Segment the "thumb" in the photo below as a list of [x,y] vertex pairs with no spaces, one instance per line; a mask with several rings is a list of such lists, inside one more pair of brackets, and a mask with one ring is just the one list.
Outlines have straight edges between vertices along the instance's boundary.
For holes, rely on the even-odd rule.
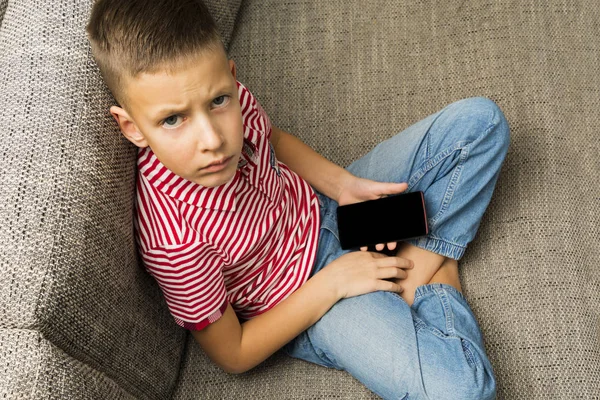
[[408,188],[408,184],[405,182],[400,183],[379,183],[380,186],[378,188],[379,197],[385,197],[403,192]]
[[392,194],[401,192],[405,191],[408,187],[408,185],[405,181],[401,183],[390,183],[388,186],[387,190],[387,194]]

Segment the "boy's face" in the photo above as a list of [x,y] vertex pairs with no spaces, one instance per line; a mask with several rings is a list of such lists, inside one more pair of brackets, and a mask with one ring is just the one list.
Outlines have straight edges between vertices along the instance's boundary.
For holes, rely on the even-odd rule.
[[[225,184],[235,175],[243,144],[243,126],[236,82],[235,62],[227,59],[225,52],[221,50],[202,53],[195,62],[180,67],[172,76],[163,71],[155,74],[142,74],[126,83],[129,112],[114,105],[110,110],[126,138],[140,148],[150,146],[159,161],[175,174],[205,187],[213,187]],[[207,165],[227,158],[224,168],[207,170]]]

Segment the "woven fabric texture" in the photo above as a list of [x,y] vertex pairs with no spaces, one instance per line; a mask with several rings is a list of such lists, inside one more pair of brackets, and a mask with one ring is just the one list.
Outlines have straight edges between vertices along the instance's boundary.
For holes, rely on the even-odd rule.
[[[133,400],[140,397],[135,396],[123,389],[117,381],[111,379],[108,375],[73,357],[44,338],[39,331],[28,329],[8,329],[0,328],[0,387],[2,391],[2,399],[98,399]],[[18,374],[13,370],[16,366]]]
[[[115,101],[105,86],[91,54],[85,29],[93,1],[65,1],[13,0],[1,2],[4,13],[0,30],[0,175],[3,185],[0,195],[0,218],[4,227],[0,232],[0,398],[167,398],[175,387],[187,333],[173,322],[156,282],[142,268],[135,248],[133,217],[136,148],[121,135],[109,111]],[[240,1],[214,2],[208,6],[223,15],[215,15],[224,37],[230,37]]]
[[[476,236],[459,265],[463,290],[480,324],[498,382],[498,399],[600,399],[600,216],[600,144],[595,139],[600,123],[600,8],[594,0],[419,1],[311,1],[245,0],[222,2],[209,2],[238,69],[238,79],[253,91],[276,126],[296,135],[339,166],[346,166],[379,143],[457,99],[487,95],[503,109],[511,128],[511,145],[493,197]],[[108,110],[115,102],[103,83],[83,32],[92,1],[0,0],[0,81],[0,174],[3,184],[0,203],[0,399],[114,398],[119,399],[280,398],[355,399],[378,398],[348,374],[292,359],[278,352],[251,372],[229,376],[214,366],[189,334],[174,324],[156,282],[142,270],[136,252],[132,227],[136,148],[122,137]]]
[[207,6],[217,25],[225,46],[228,49],[233,32],[236,19],[242,0],[210,0],[204,2]]
[[4,15],[8,4],[8,0],[0,0],[0,26],[1,26]]
[[[303,361],[291,359],[281,351],[277,352],[257,367],[243,374],[237,375],[226,374],[209,359],[190,335],[185,358],[183,362],[179,384],[172,398],[178,400],[195,400],[202,399],[211,400],[234,399],[278,400],[283,399],[356,400],[375,399],[379,398],[349,374],[338,370],[325,368]],[[205,383],[202,387],[197,383],[200,376]]]
[[[596,1],[483,0],[475,2],[459,1],[309,1],[247,0],[242,5],[229,52],[237,64],[238,78],[256,95],[275,125],[301,138],[321,154],[341,166],[346,166],[381,142],[454,101],[471,96],[488,96],[503,109],[511,128],[511,145],[492,199],[475,239],[458,265],[464,292],[478,319],[498,379],[498,399],[600,399],[600,225],[599,142],[596,138],[600,125],[600,7]],[[368,398],[361,384],[348,378],[348,374],[277,355],[243,376],[229,376],[205,365],[198,346],[190,342],[177,393],[176,399],[193,399],[198,392],[197,374],[210,375],[215,398],[242,398],[245,392],[258,399],[295,398]]]

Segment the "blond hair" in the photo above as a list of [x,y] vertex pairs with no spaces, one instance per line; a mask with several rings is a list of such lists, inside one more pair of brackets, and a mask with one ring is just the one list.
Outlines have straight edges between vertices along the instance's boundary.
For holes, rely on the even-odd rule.
[[205,51],[225,49],[215,23],[208,10],[201,0],[97,0],[93,6],[86,30],[91,47],[93,56],[106,84],[118,103],[123,107],[127,104],[126,81],[143,73],[154,73],[161,70],[172,72],[180,65]]

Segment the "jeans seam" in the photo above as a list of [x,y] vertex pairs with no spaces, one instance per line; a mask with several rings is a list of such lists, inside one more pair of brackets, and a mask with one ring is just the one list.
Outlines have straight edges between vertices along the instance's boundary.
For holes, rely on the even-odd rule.
[[[325,224],[324,223],[321,227],[326,229],[330,232],[330,234],[331,232],[338,242],[339,244],[340,240],[336,231],[336,229],[334,229]],[[328,217],[333,218],[337,218],[337,216],[332,212],[326,212],[324,219]]]
[[[464,141],[460,141],[439,153],[431,159],[426,161],[424,166],[420,168],[414,176],[409,179],[407,192],[430,170],[446,158],[456,150],[461,150],[461,153],[458,165],[456,167],[444,196],[440,209],[436,215],[431,218],[430,223],[430,228],[434,229],[437,221],[446,210],[453,196],[455,187],[463,168],[464,163],[468,157],[470,149],[472,143],[479,141],[482,137],[486,135],[499,123],[496,112],[492,111],[489,124],[477,138],[469,142]],[[426,152],[430,153],[428,142]]]
[[469,152],[469,147],[467,146],[460,149],[460,155],[458,165],[456,166],[444,195],[440,209],[436,215],[432,217],[431,221],[431,225],[432,229],[436,226],[437,221],[440,219],[447,209],[453,197],[458,180],[459,181],[463,168],[465,162],[468,156]]
[[[447,158],[453,153],[458,150],[461,150],[469,145],[464,141],[459,141],[444,150],[425,162],[425,164],[420,168],[417,171],[409,180],[406,192],[409,192],[412,187],[418,183],[425,174]],[[462,166],[466,157],[461,154],[461,158],[454,172],[450,182],[449,187],[452,186],[451,194],[449,199],[448,192],[450,191],[447,189],[440,209],[436,215],[429,220],[430,230],[435,229],[436,222],[441,216],[441,215],[447,208],[454,190],[453,184],[455,184],[458,179],[456,169],[458,169],[459,175],[462,170]]]
[[328,352],[323,349],[317,348],[315,348],[316,352],[319,357],[324,363],[328,364],[333,368],[338,369],[337,363],[333,357]]
[[426,235],[428,236],[405,240],[405,242],[412,244],[417,247],[439,254],[451,259],[459,260],[464,254],[466,249],[466,245],[459,244],[431,235]]
[[469,144],[464,141],[460,141],[445,149],[433,157],[425,161],[424,165],[419,168],[408,180],[408,186],[406,192],[410,191],[411,188],[417,183],[418,183],[423,176],[455,151],[460,149]]
[[456,336],[454,336],[446,334],[435,327],[429,325],[423,321],[418,317],[413,317],[414,320],[414,318],[418,318],[415,322],[415,332],[419,332],[424,329],[430,333],[440,338],[446,340],[459,338]]
[[445,317],[446,329],[448,336],[457,336],[454,328],[454,315],[448,298],[448,294],[444,290],[443,288],[439,287],[435,287],[434,289],[436,293],[440,299],[444,312]]
[[293,339],[285,345],[283,347],[285,353],[290,355],[286,349],[294,342],[293,344],[301,347],[303,352],[306,353],[314,352],[314,353],[321,361],[325,365],[330,368],[337,369],[337,365],[334,363],[332,358],[322,349],[314,345],[310,340],[310,335],[300,336],[306,333],[301,333],[300,335]]
[[478,367],[479,366],[477,361],[472,351],[469,343],[466,339],[460,338],[461,342],[461,345],[463,349],[463,353],[464,353],[466,357],[468,362],[474,367]]
[[430,326],[423,321],[415,314],[413,318],[415,321],[415,327],[417,331],[423,328],[428,328],[431,332],[440,337],[447,339],[448,337],[457,338],[456,332],[454,328],[452,307],[448,298],[449,294],[445,291],[451,290],[464,300],[466,302],[465,296],[455,288],[446,284],[435,283],[431,284],[423,285],[427,289],[426,291],[420,290],[415,296],[413,304],[417,302],[417,300],[428,294],[437,295],[443,307],[445,317],[447,334],[438,330],[438,329]]
[[483,137],[489,133],[498,123],[495,120],[496,113],[494,110],[491,115],[489,124],[486,128],[479,136],[470,142],[468,142],[465,146],[460,148],[461,152],[458,164],[455,169],[445,194],[439,211],[431,220],[431,224],[432,228],[436,226],[437,221],[447,209],[449,204],[452,199],[455,189],[455,187],[459,179],[463,169],[464,164],[468,158],[472,144],[479,141]]
[[466,248],[466,246],[458,243],[453,242],[453,241],[438,237],[434,235],[428,235],[428,238],[447,243],[451,245],[463,248]]
[[[454,287],[448,284],[442,283],[435,283],[431,284],[426,284],[429,286],[437,285],[439,287],[443,290],[452,292],[458,297],[468,306],[468,302],[466,298],[463,293],[462,293]],[[421,292],[418,296],[415,296],[414,301],[421,297],[426,293]]]

